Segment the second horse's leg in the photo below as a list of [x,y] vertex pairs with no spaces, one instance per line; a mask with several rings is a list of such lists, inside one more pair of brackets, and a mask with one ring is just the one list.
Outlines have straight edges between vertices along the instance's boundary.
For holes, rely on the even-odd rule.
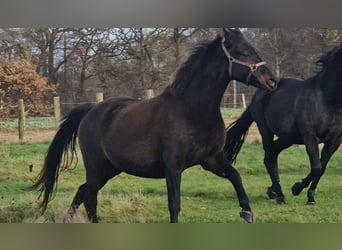
[[310,173],[300,182],[295,183],[292,187],[292,191],[293,195],[299,195],[302,190],[309,185],[311,181],[319,182],[318,181],[323,172],[323,170],[319,156],[318,139],[312,136],[306,136],[304,139],[306,150],[309,157],[311,169]]
[[340,141],[334,140],[333,142],[329,142],[325,144],[322,150],[321,157],[321,162],[322,170],[319,176],[315,179],[312,182],[307,193],[308,199],[308,200],[307,204],[311,205],[315,204],[314,193],[315,195],[315,190],[318,184],[320,179],[324,173],[328,162],[333,154],[334,154],[341,144]]
[[268,188],[267,195],[268,193],[269,198],[275,198],[277,203],[280,204],[284,204],[285,200],[280,183],[280,181],[278,169],[278,156],[281,151],[292,145],[290,144],[280,140],[281,139],[278,139],[272,143],[264,143],[264,148],[265,154],[264,163],[266,167],[272,182],[272,186]]

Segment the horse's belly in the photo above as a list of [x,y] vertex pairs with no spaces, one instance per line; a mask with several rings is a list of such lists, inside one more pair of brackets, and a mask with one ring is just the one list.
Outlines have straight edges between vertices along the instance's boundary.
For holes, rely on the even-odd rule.
[[274,134],[283,141],[285,141],[291,144],[304,144],[303,139],[299,131],[293,130],[286,130],[288,129],[280,130],[279,128],[273,130]]
[[131,168],[129,167],[127,167],[122,171],[128,174],[140,177],[149,178],[165,178],[165,172],[163,167],[158,166],[152,167],[151,166],[145,167],[139,166],[135,166]]
[[304,144],[303,138],[299,136],[295,136],[292,134],[284,134],[279,136],[276,134],[277,137],[281,139],[281,140],[289,143],[290,144],[297,144],[301,145]]
[[145,147],[139,146],[127,148],[111,148],[105,151],[106,156],[115,167],[128,174],[142,177],[155,178],[164,178],[165,174],[163,162],[162,157],[161,159],[162,154],[152,148],[145,145]]

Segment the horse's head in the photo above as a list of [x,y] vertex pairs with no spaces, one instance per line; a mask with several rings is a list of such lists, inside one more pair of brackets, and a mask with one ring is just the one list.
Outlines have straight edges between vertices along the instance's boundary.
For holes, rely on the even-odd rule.
[[317,70],[317,75],[310,79],[318,79],[318,81],[325,97],[327,103],[336,107],[342,107],[342,76],[341,72],[342,68],[342,43],[335,47],[330,50],[324,55],[320,57],[316,62]]
[[232,80],[237,80],[244,83],[248,85],[252,85],[258,88],[265,88],[270,90],[274,90],[277,86],[278,79],[270,69],[266,66],[266,62],[264,62],[258,54],[254,47],[248,43],[239,29],[223,29],[222,41],[221,44],[222,48],[228,59],[228,68],[229,78]]

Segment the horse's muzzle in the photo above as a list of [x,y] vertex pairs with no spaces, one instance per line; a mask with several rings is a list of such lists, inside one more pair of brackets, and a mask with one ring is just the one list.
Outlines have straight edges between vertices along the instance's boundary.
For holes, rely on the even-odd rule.
[[267,80],[266,83],[266,88],[267,88],[272,91],[274,91],[277,87],[279,80],[280,79],[277,79],[271,78]]

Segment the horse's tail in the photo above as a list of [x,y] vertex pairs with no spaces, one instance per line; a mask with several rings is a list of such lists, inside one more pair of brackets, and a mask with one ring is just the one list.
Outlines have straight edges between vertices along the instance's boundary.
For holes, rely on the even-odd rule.
[[94,105],[95,104],[85,104],[74,109],[68,114],[64,118],[58,130],[49,147],[45,158],[43,167],[37,180],[29,189],[32,190],[38,189],[40,192],[39,199],[43,194],[43,199],[40,205],[43,213],[46,209],[49,201],[50,201],[57,186],[59,171],[68,168],[77,164],[76,141],[79,124],[83,118]]
[[253,119],[250,110],[250,105],[243,113],[239,119],[230,124],[227,128],[226,137],[226,141],[224,147],[224,153],[229,161],[233,164],[236,160],[238,154],[245,140],[248,133],[249,128],[253,122]]

